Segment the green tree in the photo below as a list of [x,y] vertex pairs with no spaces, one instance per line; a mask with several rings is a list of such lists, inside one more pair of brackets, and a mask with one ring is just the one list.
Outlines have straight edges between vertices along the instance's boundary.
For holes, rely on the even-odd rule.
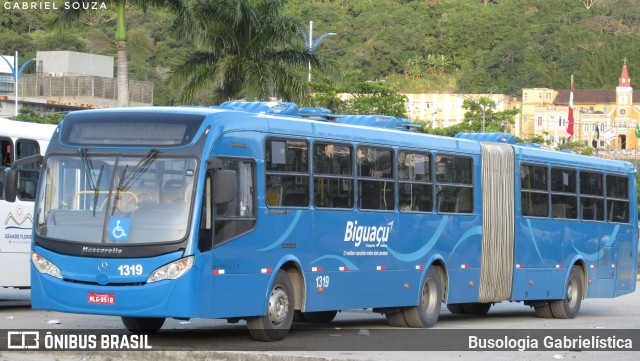
[[22,107],[19,110],[18,116],[10,117],[10,119],[15,120],[27,122],[38,123],[55,124],[59,124],[62,120],[64,118],[64,114],[57,113],[53,114],[42,115],[37,112],[24,107]]
[[405,118],[407,117],[405,104],[407,100],[406,96],[399,93],[398,88],[393,84],[382,81],[371,82],[371,80],[366,82],[358,82],[350,84],[343,89],[345,93],[350,93],[351,97],[344,102],[341,113],[350,114],[366,114],[387,115],[399,118]]
[[452,126],[441,128],[434,127],[430,124],[425,124],[418,130],[424,133],[444,136],[453,137],[459,133],[469,133],[473,131],[469,123],[463,122],[462,123],[456,124]]
[[414,80],[422,78],[425,74],[425,59],[421,56],[414,56],[405,61],[404,66],[404,71],[405,77],[410,78],[408,79]]
[[310,84],[312,93],[312,95],[302,101],[301,105],[304,106],[325,108],[330,110],[334,113],[340,112],[340,109],[345,109],[344,102],[339,96],[336,87],[325,80],[323,81],[315,81]]
[[528,138],[522,138],[516,137],[516,142],[520,142],[533,143],[542,145],[545,144],[545,140],[543,136],[539,135],[535,135],[535,136]]
[[[334,85],[327,82],[316,83],[312,83],[312,88],[313,94],[309,99],[305,101],[304,105],[327,108],[336,114],[355,114],[386,115],[401,118],[407,118],[405,104],[407,100],[405,95],[401,94],[395,84],[383,81],[364,81],[356,80],[361,76],[361,72],[354,72],[343,75],[343,83],[339,85]],[[345,100],[342,100],[340,94],[350,94]]]
[[509,132],[509,127],[515,124],[515,116],[519,113],[519,109],[510,109],[502,111],[496,111],[496,102],[487,97],[481,97],[477,99],[464,99],[462,108],[466,109],[464,122],[445,128],[433,128],[429,125],[421,128],[421,132],[440,135],[453,136],[460,132],[471,132],[475,133],[479,132],[492,133],[496,133]]
[[190,9],[192,26],[189,35],[196,40],[196,49],[175,69],[173,80],[183,86],[178,102],[191,103],[198,93],[204,90],[211,90],[214,104],[230,99],[242,97],[250,100],[276,97],[287,100],[300,100],[307,92],[306,69],[309,61],[315,69],[322,66],[317,56],[307,50],[304,40],[305,28],[294,19],[282,15],[282,8],[287,0],[223,0],[219,1],[195,0]]
[[[117,21],[115,39],[117,50],[117,91],[118,106],[124,107],[129,105],[129,70],[127,52],[127,38],[126,13],[127,3],[134,4],[146,9],[148,7],[165,7],[171,9],[176,15],[180,24],[180,19],[185,13],[185,7],[184,0],[103,0],[104,3],[115,7],[117,14]],[[88,14],[90,15],[99,10],[86,10],[81,6],[76,9],[72,6],[61,10],[54,24],[61,26],[67,26],[79,20],[84,16]]]
[[481,96],[477,100],[472,98],[465,99],[463,102],[463,108],[466,109],[465,116],[465,122],[470,123],[472,131],[479,132],[503,132],[505,126],[502,122],[505,118],[510,124],[514,124],[514,119],[511,117],[505,116],[504,112],[496,112],[496,102],[489,97]]

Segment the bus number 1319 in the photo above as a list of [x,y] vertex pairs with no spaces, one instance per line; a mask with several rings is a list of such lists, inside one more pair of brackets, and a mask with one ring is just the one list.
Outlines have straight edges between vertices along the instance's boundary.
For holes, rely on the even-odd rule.
[[138,264],[134,265],[120,265],[118,268],[121,277],[122,276],[131,276],[142,275],[143,273],[143,268],[141,264]]
[[329,285],[330,278],[327,274],[326,276],[317,276],[316,279],[316,287],[319,288],[327,288]]

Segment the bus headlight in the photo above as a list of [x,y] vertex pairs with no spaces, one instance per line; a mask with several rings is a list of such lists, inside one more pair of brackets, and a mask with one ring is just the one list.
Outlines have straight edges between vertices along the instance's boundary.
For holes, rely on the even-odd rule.
[[194,256],[189,256],[173,262],[163,266],[153,271],[149,277],[147,283],[155,282],[163,280],[173,280],[178,278],[185,274],[193,265],[194,260]]
[[62,279],[61,273],[58,267],[56,266],[45,258],[36,253],[37,252],[32,251],[31,259],[33,264],[38,271],[38,272],[50,275],[57,278]]

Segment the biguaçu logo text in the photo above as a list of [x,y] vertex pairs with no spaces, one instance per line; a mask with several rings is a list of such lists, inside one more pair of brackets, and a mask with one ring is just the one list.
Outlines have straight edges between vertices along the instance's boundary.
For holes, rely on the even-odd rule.
[[358,220],[354,221],[348,221],[346,225],[344,240],[346,242],[354,242],[354,247],[359,247],[364,242],[366,247],[386,247],[394,222],[392,221],[385,226],[366,226],[358,225]]

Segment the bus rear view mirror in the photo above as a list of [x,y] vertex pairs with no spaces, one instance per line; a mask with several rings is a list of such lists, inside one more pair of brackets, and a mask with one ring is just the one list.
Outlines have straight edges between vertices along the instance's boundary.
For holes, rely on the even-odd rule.
[[213,180],[213,199],[215,204],[222,204],[230,202],[235,198],[236,190],[236,171],[230,170],[224,170],[215,170]]
[[237,190],[236,171],[223,169],[223,164],[218,158],[208,162],[208,168],[213,171],[213,183],[212,187],[213,191],[213,202],[216,204],[222,204],[231,202],[235,197]]
[[15,202],[17,194],[18,177],[18,173],[16,169],[7,168],[4,170],[3,189],[3,194],[4,200],[11,203]]

